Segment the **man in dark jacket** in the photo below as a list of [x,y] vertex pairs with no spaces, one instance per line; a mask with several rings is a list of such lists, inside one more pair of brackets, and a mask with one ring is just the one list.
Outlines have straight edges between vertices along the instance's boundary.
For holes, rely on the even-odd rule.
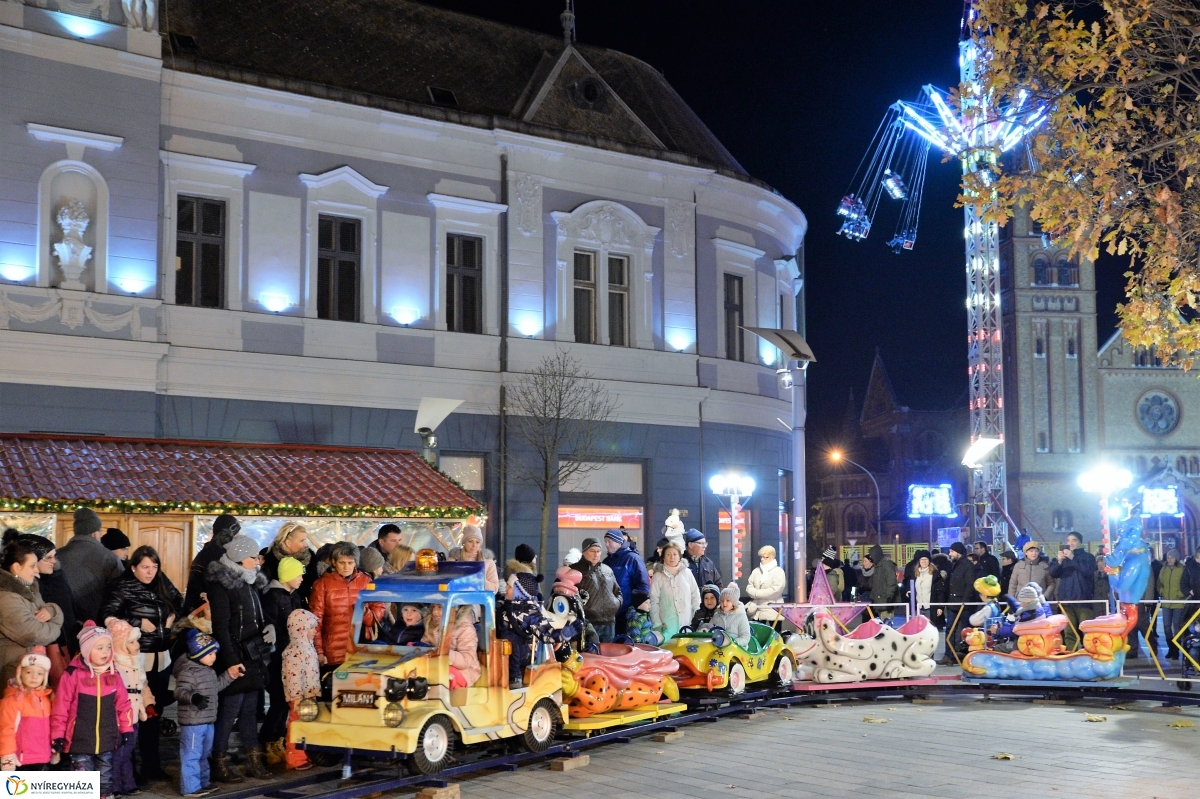
[[389,556],[401,542],[402,535],[400,527],[393,523],[385,523],[378,528],[376,540],[367,545],[380,553],[384,562],[383,575],[393,574],[396,570],[389,563]]
[[225,544],[229,543],[240,531],[240,524],[234,516],[223,513],[214,520],[211,537],[193,560],[189,571],[183,611],[183,615],[187,615],[206,601],[201,595],[207,593],[207,569],[210,564],[217,561],[223,556]]
[[92,509],[80,508],[74,512],[72,540],[57,553],[57,559],[61,563],[72,593],[76,620],[81,625],[86,621],[92,621],[103,627],[103,620],[96,619],[108,585],[118,579],[124,571],[121,561],[100,542],[101,520]]
[[947,603],[963,603],[946,607],[947,630],[946,641],[946,652],[941,661],[942,665],[953,665],[957,662],[951,652],[951,648],[962,649],[960,631],[967,623],[968,611],[964,603],[977,601],[978,597],[974,589],[974,566],[966,556],[966,547],[960,542],[955,542],[950,546],[949,557],[952,565],[947,582]]
[[1011,576],[1016,565],[1017,557],[1015,553],[1011,550],[1006,548],[1001,554],[1000,558],[1001,562],[1001,571],[1000,575],[1001,595],[1015,594],[1015,590],[1010,586]]
[[603,563],[612,570],[617,584],[621,592],[622,601],[616,617],[616,633],[620,635],[626,632],[626,613],[630,607],[637,608],[648,604],[650,593],[650,580],[645,564],[640,556],[630,548],[619,530],[608,530],[605,534],[605,544],[609,553]]
[[[1057,601],[1064,603],[1074,600],[1094,600],[1096,560],[1083,546],[1082,536],[1075,531],[1067,535],[1067,547],[1058,552],[1057,559],[1050,562],[1049,574],[1056,580]],[[1090,603],[1078,604],[1061,604],[1062,611],[1071,622],[1063,632],[1064,646],[1069,650],[1074,650],[1079,642],[1077,633],[1080,622],[1091,619],[1097,614]]]
[[684,537],[687,550],[685,558],[698,586],[710,584],[725,585],[718,567],[706,554],[707,541],[703,533],[695,528],[686,530]]
[[1200,547],[1197,547],[1193,557],[1189,559],[1183,564],[1184,568],[1179,585],[1184,598],[1190,600],[1200,599]]
[[614,574],[610,567],[601,562],[601,545],[595,538],[588,538],[583,541],[582,552],[582,560],[570,566],[583,576],[577,588],[587,593],[587,600],[584,606],[587,620],[595,629],[600,642],[611,643],[615,636],[615,622],[622,603],[622,595]]
[[998,558],[989,551],[987,543],[981,540],[974,543],[974,550],[977,560],[975,567],[975,578],[978,579],[990,575],[995,576],[999,581],[1002,571]]
[[869,551],[864,562],[864,572],[873,567],[870,577],[870,594],[872,603],[879,606],[871,610],[877,618],[892,618],[895,613],[895,607],[887,606],[891,603],[899,601],[899,588],[896,576],[896,564],[891,558],[887,557],[879,544],[875,544]]

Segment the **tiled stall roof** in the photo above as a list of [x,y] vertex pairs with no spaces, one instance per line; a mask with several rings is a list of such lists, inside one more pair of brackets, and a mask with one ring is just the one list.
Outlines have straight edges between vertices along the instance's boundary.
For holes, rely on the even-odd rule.
[[123,511],[215,513],[225,511],[253,514],[333,516],[356,515],[412,516],[464,515],[480,506],[477,501],[411,451],[296,445],[270,445],[125,438],[94,438],[0,434],[0,510],[63,511],[81,505]]
[[[621,128],[627,112],[616,103],[549,117],[531,113],[532,100],[551,77],[552,68],[565,49],[561,38],[405,0],[290,0],[285,4],[263,0],[169,0],[163,18],[165,65],[173,69],[361,104],[383,105],[393,110],[475,126],[511,128],[539,135],[557,135],[607,149],[624,145],[634,151],[682,158],[746,180],[745,170],[655,68],[636,58],[610,49],[575,43],[574,48],[638,120]],[[455,102],[435,102],[430,88],[452,91]],[[648,145],[643,126],[659,141]]]

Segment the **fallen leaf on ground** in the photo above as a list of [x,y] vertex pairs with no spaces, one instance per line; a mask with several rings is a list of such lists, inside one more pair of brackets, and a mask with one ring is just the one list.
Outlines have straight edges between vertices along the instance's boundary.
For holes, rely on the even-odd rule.
[[1085,713],[1085,722],[1107,722],[1107,717],[1105,716],[1097,715],[1089,713]]
[[657,755],[659,755],[664,754],[664,750],[656,750],[654,753]]
[[1003,760],[1015,760],[1016,756],[1012,754],[1003,752],[992,755],[992,759]]
[[889,707],[885,709],[889,711],[895,711],[899,709],[895,707],[894,707]]
[[731,784],[727,786],[729,789],[733,789],[737,787],[736,786],[732,784]]
[[863,722],[870,723],[887,723],[889,720],[885,718],[880,718],[865,716],[863,718]]
[[1125,705],[1121,705],[1112,705],[1107,709],[1114,710],[1129,711],[1135,709],[1131,707]]
[[790,717],[787,717],[785,716],[784,715],[783,720],[794,720]]
[[1166,726],[1174,728],[1194,728],[1195,724],[1191,721],[1185,720],[1178,721],[1172,722]]

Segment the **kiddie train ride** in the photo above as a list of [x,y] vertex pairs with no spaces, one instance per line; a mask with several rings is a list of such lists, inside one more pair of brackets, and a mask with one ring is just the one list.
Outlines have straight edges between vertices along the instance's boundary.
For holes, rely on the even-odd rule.
[[1135,517],[1120,525],[1118,539],[1104,559],[1118,603],[1118,612],[1080,622],[1078,631],[1082,638],[1082,651],[1068,651],[1063,647],[1062,632],[1070,622],[1065,615],[1053,613],[1038,584],[1030,583],[1020,588],[1017,598],[1005,597],[1006,610],[997,600],[999,585],[994,578],[977,580],[975,588],[990,599],[983,609],[970,618],[976,627],[963,629],[962,636],[970,648],[961,665],[969,680],[993,682],[997,680],[1101,682],[1119,679],[1129,647],[1128,636],[1135,633],[1138,617],[1138,602],[1143,596],[1152,573],[1148,545],[1143,538],[1140,520]]

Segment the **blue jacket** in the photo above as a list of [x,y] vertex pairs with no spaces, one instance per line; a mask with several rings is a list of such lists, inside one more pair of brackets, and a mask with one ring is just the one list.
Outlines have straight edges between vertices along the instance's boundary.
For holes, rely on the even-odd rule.
[[604,562],[612,571],[620,589],[622,603],[618,616],[622,616],[628,607],[637,607],[647,600],[650,594],[650,580],[645,564],[641,557],[630,549],[628,544],[623,544],[621,548],[607,556]]
[[1061,563],[1055,558],[1050,559],[1049,574],[1056,579],[1056,599],[1061,601],[1076,600],[1090,600],[1094,599],[1096,563],[1095,557],[1082,547],[1072,552],[1073,557],[1064,558]]

